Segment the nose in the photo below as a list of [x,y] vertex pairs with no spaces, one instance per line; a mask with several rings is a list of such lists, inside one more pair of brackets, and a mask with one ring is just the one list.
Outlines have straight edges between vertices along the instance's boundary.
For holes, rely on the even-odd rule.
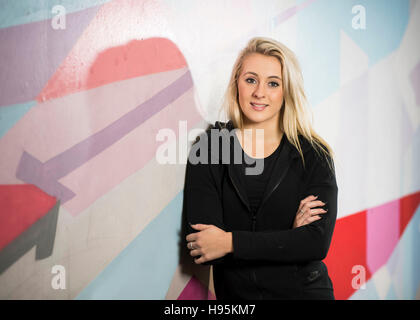
[[255,89],[254,93],[253,91],[253,96],[256,98],[264,98],[264,91],[263,84],[261,83],[259,83]]

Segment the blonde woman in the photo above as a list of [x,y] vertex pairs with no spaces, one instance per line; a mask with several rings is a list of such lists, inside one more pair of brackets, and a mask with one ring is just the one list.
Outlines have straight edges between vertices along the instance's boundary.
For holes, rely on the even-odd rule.
[[[322,261],[328,253],[337,214],[337,189],[332,151],[329,145],[313,130],[303,86],[302,74],[295,54],[283,44],[270,38],[258,37],[252,39],[240,53],[235,63],[226,93],[224,107],[228,117],[228,122],[217,122],[206,131],[192,147],[187,164],[184,198],[187,223],[186,245],[196,264],[212,264],[216,299],[334,299],[333,287],[326,266]],[[242,155],[240,162],[236,161],[238,152]]]

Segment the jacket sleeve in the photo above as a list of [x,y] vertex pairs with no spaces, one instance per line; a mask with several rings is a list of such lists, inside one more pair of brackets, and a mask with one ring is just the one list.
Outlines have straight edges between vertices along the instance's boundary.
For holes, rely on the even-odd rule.
[[334,166],[332,170],[328,168],[326,159],[322,160],[319,156],[315,155],[315,160],[310,172],[308,179],[308,183],[301,200],[310,195],[318,195],[318,199],[327,203],[323,208],[329,210],[320,216],[323,218],[308,224],[294,229],[262,232],[238,231],[233,231],[232,235],[234,252],[233,253],[233,259],[258,260],[268,260],[282,262],[300,262],[314,260],[323,260],[326,256],[328,252],[335,224],[337,213],[337,198],[338,188],[336,182]]
[[[218,181],[217,173],[220,167],[218,165],[209,163],[205,164],[202,163],[192,164],[189,156],[186,167],[185,185],[184,188],[184,207],[186,219],[186,226],[187,234],[193,233],[198,231],[192,228],[189,224],[211,224],[225,230],[225,226],[223,222],[223,210],[221,200],[216,181]],[[227,257],[233,255],[230,253],[223,257],[203,263],[205,265],[210,265],[222,263]]]

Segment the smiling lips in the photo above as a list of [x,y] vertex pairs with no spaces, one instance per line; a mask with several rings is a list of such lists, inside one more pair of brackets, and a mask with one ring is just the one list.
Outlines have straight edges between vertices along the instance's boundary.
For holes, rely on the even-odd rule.
[[265,109],[268,105],[266,104],[259,104],[251,102],[252,103],[250,103],[253,109],[257,111],[261,111]]

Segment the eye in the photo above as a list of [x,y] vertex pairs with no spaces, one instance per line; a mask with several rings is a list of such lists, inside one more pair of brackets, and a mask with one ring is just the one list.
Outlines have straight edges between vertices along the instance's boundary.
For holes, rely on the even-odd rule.
[[[269,82],[269,85],[272,87],[277,87],[280,85],[276,82],[274,81],[270,81],[272,82]],[[248,83],[255,83],[256,80],[253,78],[247,78],[245,81]],[[248,81],[249,80],[251,81]],[[270,85],[271,84],[273,85]]]

